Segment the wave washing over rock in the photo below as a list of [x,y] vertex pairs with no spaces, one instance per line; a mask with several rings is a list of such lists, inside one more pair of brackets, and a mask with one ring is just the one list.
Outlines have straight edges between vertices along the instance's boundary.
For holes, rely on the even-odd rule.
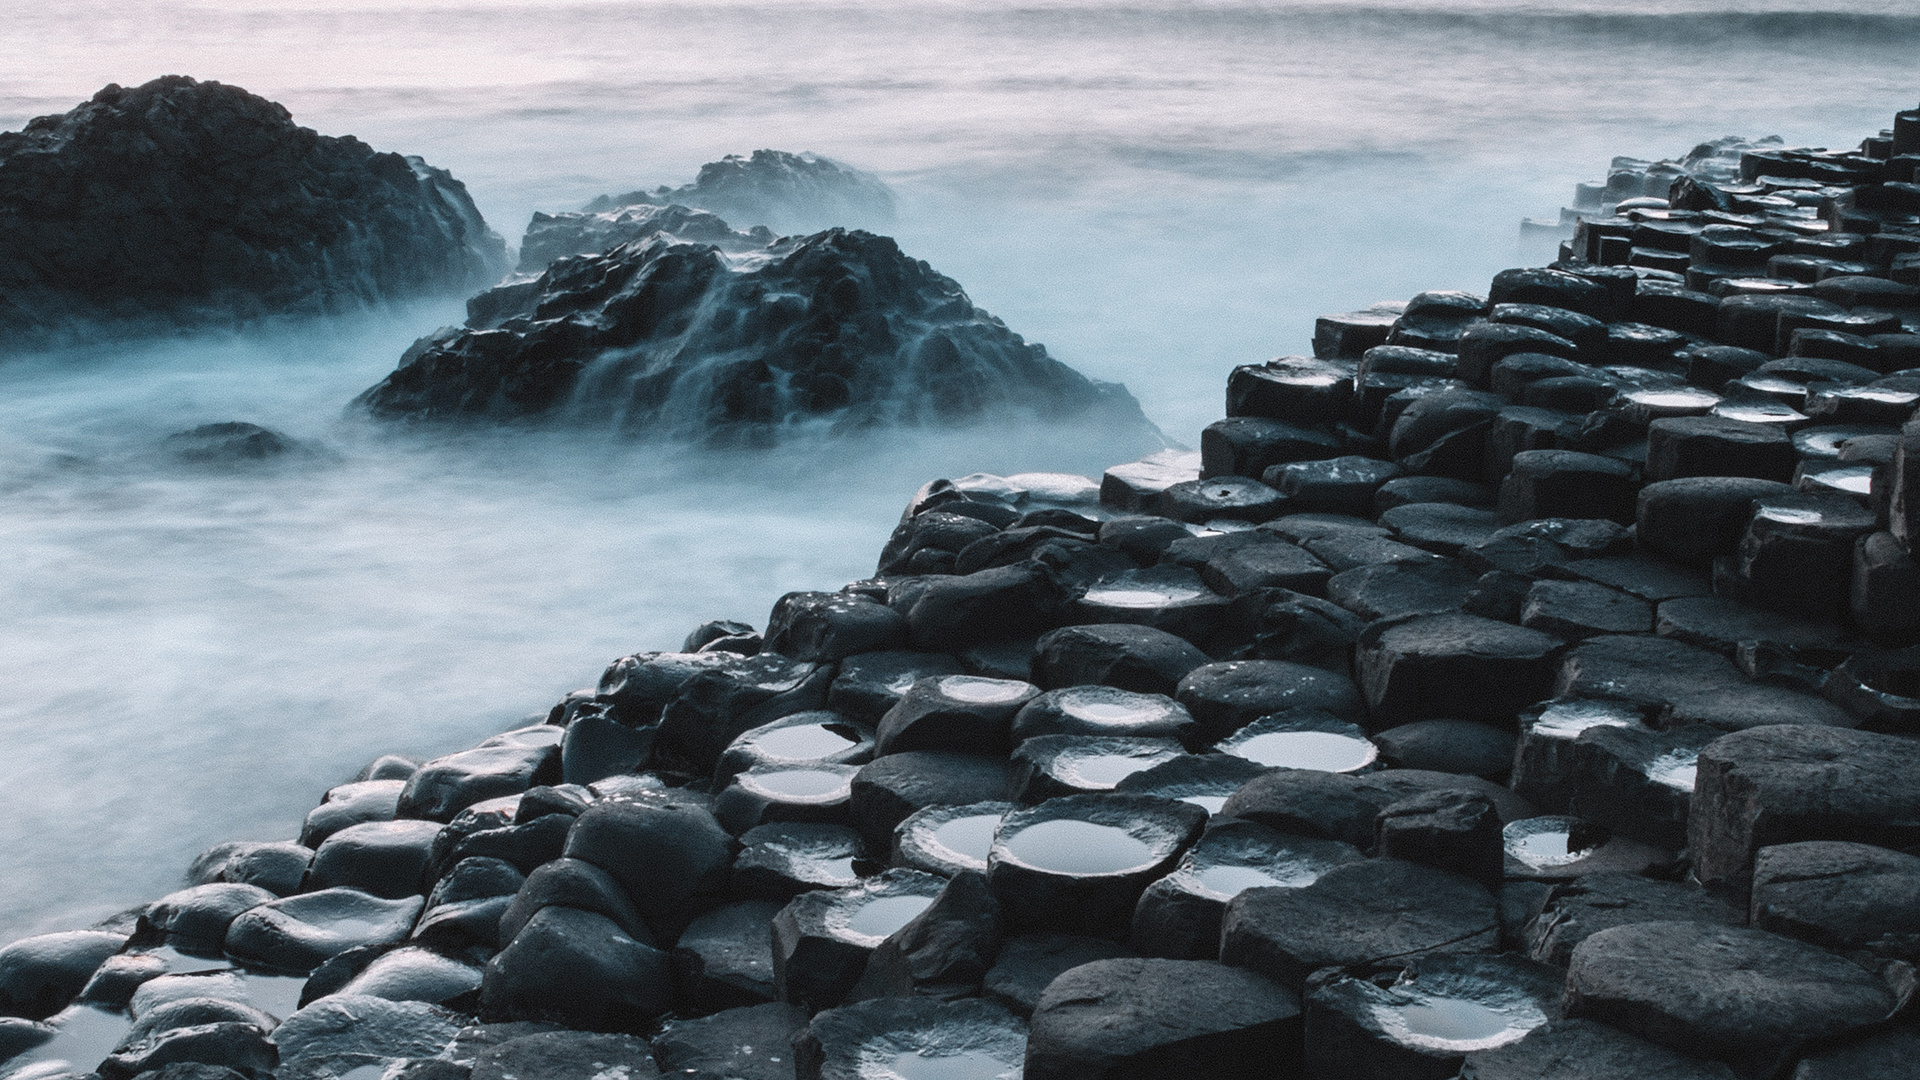
[[352,137],[329,137],[296,125],[284,107],[231,86],[170,75],[128,90],[112,84],[67,114],[36,118],[20,132],[0,133],[0,326],[13,343],[88,336],[101,323],[136,330],[228,324],[266,316],[319,314],[397,298],[467,292],[498,280],[505,267],[504,243],[489,231],[460,181],[414,157],[378,152]]
[[762,436],[779,429],[827,428],[843,432],[888,426],[962,423],[1002,415],[1104,423],[1158,437],[1123,386],[1086,379],[972,304],[957,283],[903,253],[891,238],[841,229],[774,241],[731,230],[711,215],[670,206],[652,217],[652,233],[602,254],[562,259],[532,281],[503,286],[471,300],[466,329],[449,328],[414,345],[397,370],[357,400],[376,416],[390,419],[548,421],[679,437]]
[[[1888,1079],[1912,1076],[1920,873],[1920,288],[1903,279],[1920,238],[1920,109],[1856,153],[1742,152],[1739,183],[1676,179],[1662,228],[1696,226],[1683,272],[1592,257],[1646,222],[1606,217],[1555,267],[1502,271],[1485,296],[1439,291],[1318,321],[1313,354],[1236,368],[1200,453],[1166,451],[1091,478],[1050,473],[935,480],[914,495],[868,580],[780,598],[763,628],[711,621],[674,652],[624,656],[537,721],[425,763],[384,756],[329,793],[289,841],[221,844],[195,861],[185,889],[94,928],[25,939],[0,950],[0,1054],[20,1077],[172,1080],[680,1076],[796,1080],[1256,1080]],[[714,261],[712,249],[658,242],[652,256]]]

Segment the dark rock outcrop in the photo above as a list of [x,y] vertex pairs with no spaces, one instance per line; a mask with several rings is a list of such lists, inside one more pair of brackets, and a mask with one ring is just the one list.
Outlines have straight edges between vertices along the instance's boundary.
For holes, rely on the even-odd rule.
[[37,117],[18,132],[0,133],[0,324],[15,342],[43,342],[83,336],[88,325],[104,323],[135,331],[243,321],[266,316],[318,314],[396,298],[471,290],[497,279],[505,265],[503,244],[486,226],[460,181],[414,157],[378,152],[355,138],[324,136],[295,124],[285,107],[232,86],[171,75],[128,90],[112,84],[66,114]]
[[1086,379],[972,304],[957,283],[903,253],[892,239],[836,228],[806,237],[790,237],[741,255],[658,231],[602,254],[561,260],[535,280],[501,287],[471,300],[468,328],[443,330],[410,348],[399,368],[357,401],[381,418],[563,421],[640,433],[699,435],[723,431],[760,433],[819,422],[839,433],[886,425],[966,422],[997,412],[1016,412],[1051,420],[1086,419],[1157,442],[1158,434],[1123,387]]

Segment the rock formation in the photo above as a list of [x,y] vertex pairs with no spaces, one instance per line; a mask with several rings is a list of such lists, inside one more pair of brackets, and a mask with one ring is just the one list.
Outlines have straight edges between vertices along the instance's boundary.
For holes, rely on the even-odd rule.
[[[766,434],[783,427],[817,426],[843,432],[884,426],[959,423],[1006,412],[1055,420],[1095,419],[1149,433],[1153,430],[1122,386],[1087,380],[973,305],[957,283],[903,253],[890,238],[840,229],[763,244],[710,218],[672,208],[656,216],[664,228],[602,254],[564,259],[533,280],[500,287],[470,301],[467,328],[449,329],[415,344],[396,371],[357,399],[377,417],[420,419],[546,420],[675,437]],[[693,243],[664,230],[665,224],[720,241]]]
[[13,343],[85,337],[105,323],[126,330],[229,324],[265,316],[317,314],[384,300],[473,290],[499,279],[505,248],[484,223],[460,181],[418,159],[376,151],[352,137],[329,137],[296,125],[284,107],[231,86],[171,75],[128,90],[112,84],[67,114],[36,118],[18,132],[0,133],[0,328]]

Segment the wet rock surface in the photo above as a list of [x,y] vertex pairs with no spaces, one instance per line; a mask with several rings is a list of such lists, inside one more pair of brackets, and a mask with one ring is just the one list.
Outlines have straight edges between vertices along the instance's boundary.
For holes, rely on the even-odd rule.
[[[0,306],[11,343],[254,320],[266,316],[312,315],[412,296],[463,292],[492,283],[505,270],[504,245],[486,226],[460,181],[417,158],[378,152],[355,138],[324,136],[296,125],[284,107],[222,83],[170,76],[129,89],[112,84],[66,114],[36,118],[19,131],[0,134],[1,263]],[[113,178],[110,184],[80,184],[88,176]]]
[[[1500,273],[1485,296],[1451,291],[1320,320],[1313,355],[1239,367],[1200,451],[1162,450],[1094,476],[972,474],[920,488],[864,581],[783,596],[765,624],[703,622],[675,652],[633,652],[536,722],[423,763],[386,756],[330,792],[289,842],[221,844],[195,861],[183,889],[95,930],[32,938],[0,950],[0,1049],[33,1070],[190,1080],[281,1077],[442,1080],[594,1067],[679,1074],[964,1080],[1029,1076],[1868,1077],[1907,1075],[1920,834],[1920,622],[1913,619],[1916,334],[1905,206],[1920,145],[1884,137],[1856,155],[1722,142],[1584,191],[1575,236],[1557,264]],[[1058,416],[1103,401],[877,237],[837,232],[776,243],[652,204],[595,209],[652,220],[647,237],[482,297],[471,329],[422,344],[408,366],[456,373],[445,401],[391,382],[373,396],[402,412],[574,417],[582,402],[644,428],[684,405],[703,424],[878,423],[906,385],[948,417],[1021,396]],[[694,378],[579,358],[667,344],[752,349],[761,367]]]

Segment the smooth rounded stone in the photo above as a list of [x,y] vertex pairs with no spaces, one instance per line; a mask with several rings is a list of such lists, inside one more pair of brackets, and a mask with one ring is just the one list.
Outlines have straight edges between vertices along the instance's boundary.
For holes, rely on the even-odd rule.
[[1603,872],[1644,873],[1673,862],[1673,853],[1623,836],[1616,836],[1609,828],[1564,815],[1547,815],[1510,821],[1501,831],[1505,856],[1505,877],[1510,881],[1559,882]]
[[773,653],[763,653],[694,674],[662,710],[652,761],[697,774],[712,772],[726,746],[741,733],[779,717],[823,707],[833,673],[833,666],[795,660]]
[[682,932],[671,954],[676,986],[676,1003],[682,1012],[708,1013],[763,1004],[776,999],[770,927],[784,905],[773,901],[747,900],[725,904],[696,917]]
[[[461,860],[437,883],[428,897],[426,906],[411,935],[412,941],[451,952],[472,946],[496,950],[502,943],[501,925],[527,879],[515,865],[496,858],[476,857]],[[525,921],[523,916],[514,923],[515,928]],[[609,884],[616,893],[619,887]]]
[[1150,1076],[1172,1078],[1246,1078],[1292,1075],[1297,1068],[1301,1017],[1298,995],[1256,974],[1203,960],[1117,958],[1090,962],[1060,975],[1042,994],[1034,1010],[1027,1042],[1024,1076],[1031,1080],[1062,1080],[1094,1076]]
[[987,801],[959,806],[929,806],[910,815],[895,830],[892,851],[892,864],[946,876],[965,871],[985,872],[994,834],[1002,817],[1017,807],[1013,802]]
[[1543,580],[1534,583],[1527,591],[1519,621],[1523,627],[1568,639],[1577,639],[1604,634],[1647,633],[1653,628],[1654,608],[1645,601],[1622,591],[1588,582]]
[[37,1021],[60,1012],[80,994],[96,970],[127,943],[128,935],[99,931],[70,931],[27,937],[0,948],[0,1015],[9,1015]]
[[[1259,365],[1241,365],[1230,371],[1226,393],[1226,413],[1228,417],[1254,416],[1285,420],[1297,424],[1330,424],[1345,419],[1352,390],[1353,365],[1292,356],[1278,358]],[[1107,491],[1103,484],[1103,502]]]
[[1845,840],[1901,849],[1920,842],[1920,786],[1911,781],[1920,771],[1920,743],[1894,736],[1811,725],[1782,725],[1754,728],[1724,736],[1700,750],[1688,838],[1697,877],[1707,885],[1745,886],[1757,850],[1778,844],[1810,840]]
[[[1376,491],[1373,512],[1376,517],[1413,505],[1443,504],[1464,508],[1490,510],[1497,504],[1497,487],[1460,478],[1433,476],[1408,476],[1386,482]],[[1433,514],[1421,512],[1399,515],[1399,519],[1408,521],[1423,532],[1434,532],[1435,542],[1447,542],[1444,519],[1436,521]],[[1380,521],[1381,525],[1398,534],[1400,528],[1389,521]]]
[[1747,477],[1703,476],[1668,480],[1647,484],[1639,493],[1636,514],[1636,537],[1642,548],[1686,565],[1704,565],[1717,555],[1730,553],[1737,547],[1751,516],[1751,504],[1758,499],[1794,494],[1790,484]]
[[1729,926],[1743,926],[1746,914],[1737,905],[1694,884],[1657,880],[1632,872],[1601,871],[1555,885],[1540,913],[1524,928],[1525,948],[1534,960],[1566,968],[1579,944],[1595,934],[1611,928],[1651,922],[1684,922]]
[[1617,459],[1567,450],[1531,450],[1514,455],[1510,471],[1501,486],[1499,513],[1506,523],[1553,517],[1612,520],[1624,523],[1633,522],[1637,490],[1630,465]]
[[458,1008],[475,1006],[482,981],[482,971],[477,967],[419,947],[405,947],[384,954],[375,959],[338,992],[343,994],[369,996],[394,1001],[418,1001]]
[[485,1020],[546,1020],[577,1028],[600,1031],[635,1031],[672,1007],[671,971],[667,954],[625,933],[615,922],[598,913],[563,907],[546,907],[535,914],[505,948],[486,965],[481,989],[480,1012]]
[[1371,513],[1376,492],[1381,485],[1402,475],[1404,471],[1399,464],[1360,456],[1348,455],[1316,461],[1305,461],[1276,465],[1266,470],[1261,479],[1287,497],[1289,511],[1334,513],[1364,516]]
[[1454,1080],[1467,1054],[1512,1044],[1558,1016],[1562,977],[1559,971],[1518,957],[1430,955],[1362,971],[1322,971],[1309,978],[1305,994],[1305,1066],[1308,1075],[1373,1080]]
[[1552,695],[1557,698],[1586,698],[1612,701],[1637,708],[1641,714],[1661,714],[1662,723],[1680,725],[1699,723],[1727,730],[1776,724],[1845,724],[1844,713],[1823,700],[1778,687],[1759,685],[1747,680],[1726,657],[1682,641],[1636,635],[1592,637],[1573,646],[1566,654]]
[[455,1011],[421,1002],[402,1002],[358,996],[334,995],[317,1000],[286,1019],[272,1034],[281,1056],[277,1076],[285,1080],[339,1080],[368,1065],[383,1071],[397,1061],[431,1059],[448,1047],[471,1019]]
[[1201,433],[1201,475],[1203,479],[1221,476],[1258,477],[1268,469],[1283,463],[1314,460],[1337,455],[1342,447],[1338,438],[1324,431],[1266,417],[1229,417],[1210,424]]
[[226,883],[214,883],[195,886],[168,895],[148,906],[140,915],[136,938],[145,939],[157,938],[189,955],[220,956],[229,925],[239,914],[276,898],[274,894],[256,886]]
[[305,887],[316,890],[342,887],[357,889],[389,900],[423,893],[433,844],[441,828],[437,822],[417,820],[375,821],[349,826],[334,833],[316,849]]
[[[1737,603],[1718,596],[1678,598],[1660,603],[1656,612],[1655,631],[1658,635],[1732,655],[1742,642],[1760,642],[1792,649],[1837,649],[1840,632],[1833,624],[1806,620]],[[1817,617],[1820,613],[1802,606],[1801,610]]]
[[734,853],[734,841],[705,807],[677,799],[655,802],[597,801],[574,821],[566,841],[564,855],[596,865],[618,880],[644,918],[672,918],[687,912],[698,897],[718,894],[724,887]]
[[188,884],[193,885],[223,882],[253,885],[264,888],[278,896],[286,896],[298,891],[313,853],[309,847],[293,842],[228,842],[217,845],[196,857],[187,874]]
[[1216,476],[1209,479],[1197,479],[1174,484],[1157,494],[1151,503],[1155,512],[1167,517],[1196,524],[1219,519],[1259,522],[1274,518],[1288,502],[1284,495],[1256,479],[1244,476]]
[[1175,870],[1147,887],[1133,913],[1130,943],[1139,955],[1183,959],[1215,959],[1219,951],[1220,924],[1227,902],[1248,888],[1298,888],[1312,883],[1334,867],[1361,860],[1364,853],[1351,845],[1284,834],[1249,821],[1225,819],[1211,823],[1199,841],[1183,855]]
[[396,815],[400,795],[405,786],[405,779],[362,780],[329,789],[320,805],[306,815],[299,842],[308,847],[316,847],[334,833],[349,826],[368,822],[391,821]]
[[1376,841],[1375,820],[1381,811],[1400,800],[1432,791],[1454,790],[1484,795],[1495,805],[1503,822],[1531,816],[1533,811],[1523,800],[1496,784],[1473,777],[1399,768],[1350,775],[1298,769],[1269,769],[1255,776],[1229,798],[1219,812],[1226,816],[1255,821],[1284,832],[1340,840],[1368,849]]
[[1188,741],[1196,735],[1196,724],[1185,708],[1165,695],[1139,693],[1106,686],[1078,686],[1045,692],[1027,703],[1013,719],[1012,736],[1016,742],[1043,735],[1166,737]]
[[1024,681],[982,678],[964,674],[919,680],[881,720],[876,732],[876,753],[882,756],[908,751],[938,751],[1003,755],[1010,747],[1013,715],[1039,694],[1038,688]]
[[980,644],[961,650],[958,654],[963,673],[984,678],[1026,681],[1031,672],[1034,650],[1039,637],[1035,635]]
[[1790,1080],[1897,1080],[1910,1075],[1916,1057],[1920,1055],[1920,1031],[1909,1027],[1874,1034],[1837,1047],[1821,1049],[1802,1056]]
[[1374,721],[1450,717],[1509,723],[1525,708],[1551,695],[1564,643],[1551,635],[1463,613],[1438,613],[1373,624],[1362,634],[1356,650],[1355,671]]
[[1649,424],[1647,460],[1643,472],[1649,482],[1699,476],[1735,476],[1785,482],[1791,478],[1796,460],[1794,441],[1777,425],[1748,423],[1719,416],[1660,418]]
[[[524,823],[477,831],[458,840],[446,854],[446,863],[477,857],[498,858],[525,872],[530,872],[545,863],[561,857],[575,818],[572,814],[555,812],[546,814]],[[435,851],[442,849],[446,830],[442,830],[442,836],[434,842]],[[428,872],[430,878],[434,868],[445,864],[437,858]]]
[[[1886,653],[1855,653],[1835,669],[1821,690],[1825,696],[1861,719],[1862,729],[1887,733],[1911,733],[1920,730],[1920,650],[1908,649]],[[1867,541],[1870,546],[1881,542],[1905,554],[1889,533],[1879,533]],[[1908,612],[1904,618],[1913,621],[1920,612]],[[1915,573],[1920,575],[1920,566],[1914,566]],[[1904,602],[1905,592],[1898,594]]]
[[790,592],[778,598],[769,617],[763,648],[798,660],[830,663],[858,653],[905,648],[907,633],[906,618],[886,605],[861,596],[826,592]]
[[[127,1004],[128,1014],[149,1031],[158,1029],[154,1024],[144,1023],[160,1006],[187,1000],[215,1000],[239,1004],[248,1001],[248,977],[233,969],[214,969],[210,970],[166,974],[144,982],[132,995]],[[233,1017],[222,1015],[213,1019],[225,1020]],[[192,1023],[210,1022],[197,1017]]]
[[790,1080],[795,1075],[792,1042],[808,1026],[807,1012],[782,1001],[722,1010],[707,1016],[671,1020],[662,1032],[653,1039],[652,1050],[661,1070],[684,1080]]
[[1483,542],[1508,523],[1494,510],[1445,502],[1422,502],[1397,506],[1380,513],[1380,523],[1393,529],[1397,539],[1404,543],[1447,556],[1456,555],[1464,549]]
[[1220,961],[1259,972],[1289,987],[1301,987],[1311,973],[1321,968],[1364,965],[1430,953],[1489,953],[1499,950],[1499,917],[1493,894],[1469,878],[1402,860],[1375,858],[1331,869],[1310,885],[1294,889],[1256,888],[1241,893],[1229,902],[1222,920]]
[[1185,754],[1185,748],[1174,739],[1119,736],[1047,735],[1023,740],[1012,756],[1013,773],[1008,794],[1018,801],[1029,804],[1060,796],[1109,791],[1128,776]]
[[650,1080],[661,1075],[648,1041],[630,1035],[558,1031],[525,1035],[482,1050],[471,1063],[471,1080],[610,1080],[615,1077],[627,1080]]
[[277,1050],[265,1031],[247,1024],[213,1023],[158,1032],[137,1042],[120,1047],[98,1065],[96,1072],[106,1080],[128,1080],[136,1075],[188,1063],[217,1066],[247,1076],[269,1075],[280,1062]]
[[1920,857],[1871,845],[1841,841],[1809,841],[1762,847],[1755,858],[1750,907],[1752,925],[1845,953],[1857,952],[1914,962],[1920,955]]
[[1364,715],[1360,694],[1351,681],[1340,674],[1305,664],[1274,660],[1216,662],[1196,668],[1181,680],[1174,696],[1195,719],[1204,745],[1219,741],[1260,717],[1293,708],[1318,708],[1341,718],[1358,719]]
[[427,761],[407,782],[398,804],[398,816],[448,823],[459,811],[480,801],[522,793],[532,786],[559,782],[559,750],[561,730],[544,724],[500,734],[471,749]]
[[1311,536],[1303,540],[1302,544],[1337,574],[1360,567],[1406,563],[1430,563],[1440,561],[1441,556],[1377,535],[1354,531]]
[[758,765],[736,775],[714,801],[713,815],[728,832],[739,835],[755,827],[776,822],[845,823],[848,819],[852,780],[860,768],[853,765]]
[[1590,935],[1574,949],[1568,970],[1566,1015],[1602,1021],[1655,1042],[1727,1062],[1742,1076],[1775,1076],[1808,1041],[1838,1038],[1876,1024],[1894,1009],[1895,996],[1881,980],[1853,963],[1810,945],[1760,930],[1695,922],[1657,921],[1609,928]]
[[512,828],[517,818],[521,794],[482,801],[462,811],[441,830],[434,844],[432,858],[432,872],[438,875],[450,870],[457,860],[456,850],[474,835]]
[[621,722],[604,703],[594,703],[599,712],[581,710],[567,723],[561,744],[561,779],[570,784],[591,784],[610,777],[634,773],[644,767],[650,758],[658,730],[655,726],[631,727]]
[[1267,590],[1244,598],[1237,613],[1251,630],[1252,640],[1242,653],[1247,659],[1283,660],[1344,672],[1349,666],[1352,647],[1366,621],[1332,601],[1281,590]]
[[1321,593],[1332,571],[1308,551],[1289,543],[1274,540],[1248,546],[1222,554],[1209,561],[1201,571],[1201,577],[1213,589],[1226,596],[1238,596],[1259,590],[1280,588],[1311,594]]
[[1404,859],[1473,878],[1497,890],[1503,877],[1504,853],[1501,822],[1492,800],[1482,793],[1458,789],[1436,789],[1412,795],[1385,806],[1376,818],[1374,851],[1380,856]]
[[1014,565],[981,570],[971,574],[930,578],[908,612],[911,646],[921,651],[950,652],[989,642],[1032,635],[1045,631],[1058,598],[1053,580],[1031,565]]
[[1215,593],[1198,572],[1175,563],[1105,575],[1092,583],[1070,606],[1067,620],[1085,624],[1135,623],[1161,629],[1190,641],[1208,641],[1227,618],[1232,602],[1228,597]]
[[1451,560],[1436,559],[1432,562],[1411,562],[1359,567],[1337,574],[1327,582],[1327,595],[1335,603],[1365,620],[1380,620],[1459,609],[1474,589],[1480,575]]
[[1367,737],[1363,729],[1321,709],[1307,708],[1285,710],[1253,721],[1215,745],[1218,752],[1248,759],[1265,767],[1280,767],[1340,773],[1362,772],[1374,768],[1379,750]]
[[[884,547],[875,574],[882,578],[908,574],[951,573],[957,553],[973,542],[997,532],[998,526],[976,516],[983,504],[964,502],[956,504],[943,504],[946,509],[924,510],[901,522]],[[1014,514],[1010,508],[995,506],[1007,515]]]
[[1571,361],[1579,355],[1579,348],[1573,342],[1545,330],[1511,324],[1483,323],[1468,327],[1460,336],[1456,377],[1483,388],[1490,384],[1492,371],[1501,361],[1518,354],[1546,355]]
[[258,905],[234,919],[225,938],[225,953],[248,965],[278,972],[304,975],[335,954],[357,947],[398,943],[405,940],[425,902],[420,896],[385,899],[352,888],[331,888]]
[[941,877],[914,870],[894,868],[846,889],[809,891],[794,898],[772,920],[773,970],[777,998],[815,1010],[832,1007],[844,1001],[862,974],[869,955],[884,940],[929,907],[946,883]]
[[56,1028],[15,1017],[0,1017],[0,1065],[53,1039],[56,1034]]
[[97,968],[85,985],[78,999],[82,1003],[109,1009],[125,1009],[140,986],[169,972],[170,964],[166,956],[147,953],[122,953],[111,956]]
[[1005,798],[1010,776],[1009,762],[997,757],[938,752],[909,752],[885,756],[861,768],[852,785],[851,811],[853,826],[873,852],[888,850],[895,828],[915,811],[932,806],[958,806]]
[[1517,740],[1512,732],[1489,724],[1466,720],[1437,719],[1416,721],[1375,733],[1371,738],[1379,752],[1380,760],[1390,767],[1472,775],[1496,782],[1502,782],[1513,769]]
[[1609,1080],[1631,1077],[1635,1080],[1733,1080],[1735,1074],[1724,1064],[1690,1057],[1606,1025],[1587,1020],[1555,1020],[1534,1029],[1523,1038],[1492,1049],[1468,1053],[1459,1073],[1461,1080]]
[[681,652],[694,653],[702,651],[727,651],[750,655],[758,651],[758,645],[746,649],[741,639],[761,637],[750,624],[733,620],[709,620],[696,627],[683,641]]
[[[166,1031],[218,1023],[250,1025],[263,1032],[270,1032],[279,1022],[274,1016],[246,1002],[226,997],[184,997],[152,1002],[120,1036],[119,1045],[129,1046]],[[227,973],[202,973],[204,977]],[[79,1018],[79,1013],[72,1013],[69,1020]]]
[[1019,1076],[1027,1035],[1026,1024],[998,1005],[975,999],[945,1002],[927,998],[880,998],[822,1011],[794,1039],[794,1065],[790,1074],[801,1080],[875,1080],[882,1077],[904,1080],[1012,1080]]
[[854,865],[863,848],[859,834],[845,825],[826,823],[781,822],[753,827],[741,836],[742,850],[734,862],[732,892],[757,898],[783,901],[810,889],[847,887],[859,883]]
[[982,872],[964,870],[950,879],[931,905],[880,943],[869,957],[860,980],[849,996],[855,1000],[883,997],[929,996],[946,1000],[977,995],[1000,947],[1002,936],[1001,912]]
[[1410,473],[1474,480],[1481,476],[1485,435],[1494,418],[1507,403],[1496,395],[1462,387],[1426,394],[1411,402],[1393,421],[1387,439],[1388,455]]
[[1169,872],[1181,854],[1201,835],[1208,813],[1192,804],[1151,796],[1117,793],[1067,796],[1008,814],[997,829],[989,858],[988,877],[1012,933],[1065,931],[1118,938],[1125,937],[1134,907],[1147,884]]
[[1171,695],[1182,677],[1209,661],[1205,653],[1175,634],[1148,626],[1127,624],[1103,624],[1066,627],[1041,636],[1032,661],[1033,679],[1047,690],[1094,683],[1141,693]]
[[1251,779],[1266,772],[1267,767],[1251,760],[1228,754],[1209,753],[1183,755],[1129,776],[1116,785],[1116,792],[1162,797],[1192,804],[1217,815],[1228,799]]
[[[963,674],[959,662],[947,654],[900,651],[875,651],[848,657],[841,661],[829,690],[827,705],[845,718],[870,726],[876,723],[918,679]],[[763,726],[770,729],[794,718],[788,717]]]
[[1095,961],[1134,956],[1128,947],[1114,940],[1065,934],[1042,933],[1009,937],[1003,942],[994,964],[982,981],[987,997],[1020,1016],[1030,1016],[1044,990],[1064,972]]

